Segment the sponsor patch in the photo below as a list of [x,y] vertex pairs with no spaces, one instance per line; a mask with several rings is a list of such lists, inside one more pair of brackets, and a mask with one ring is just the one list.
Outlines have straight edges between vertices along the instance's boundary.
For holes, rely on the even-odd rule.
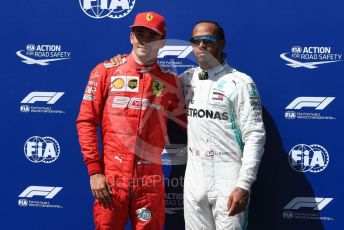
[[110,91],[117,91],[134,92],[138,92],[139,90],[139,77],[137,76],[112,76],[111,79],[111,87]]
[[122,89],[124,87],[125,83],[126,82],[122,79],[124,78],[118,77],[120,78],[116,78],[112,81],[112,85],[114,89]]
[[114,63],[104,63],[104,67],[106,68],[110,68],[116,66]]
[[94,101],[95,97],[93,95],[85,94],[84,93],[83,100],[85,100]]
[[223,101],[225,96],[223,93],[219,92],[213,92],[212,100],[214,100]]
[[92,86],[87,86],[85,90],[85,93],[88,94],[94,95],[96,92],[97,88]]
[[135,78],[130,77],[129,79],[128,77],[128,87],[132,89],[133,89],[137,88],[138,84],[138,80],[139,79]]
[[136,212],[138,219],[144,222],[148,221],[149,219],[150,221],[151,215],[152,215],[150,210],[148,208],[142,207],[144,208],[137,209]]
[[101,76],[97,70],[96,72],[91,74],[90,79],[92,79],[97,78]]

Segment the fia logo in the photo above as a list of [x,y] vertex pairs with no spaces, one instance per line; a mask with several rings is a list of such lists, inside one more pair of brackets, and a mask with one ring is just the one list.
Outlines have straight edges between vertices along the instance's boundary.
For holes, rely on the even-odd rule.
[[55,161],[56,161],[60,154],[60,146],[59,144],[54,138],[50,137],[45,137],[33,136],[28,139],[25,143],[24,147],[24,151],[26,158],[30,161],[34,163],[51,163]]
[[130,13],[134,6],[136,0],[79,0],[80,6],[84,13],[90,17],[97,19],[99,19],[107,17],[114,19],[118,19],[124,17],[128,14]]
[[302,144],[298,144],[291,149],[289,153],[289,163],[292,168],[296,171],[301,172],[308,172],[317,173],[322,171],[328,166],[329,162],[329,155],[326,149],[323,147],[319,145],[315,144],[310,145]]
[[286,111],[284,115],[286,119],[295,119],[296,117],[296,113],[293,111]]

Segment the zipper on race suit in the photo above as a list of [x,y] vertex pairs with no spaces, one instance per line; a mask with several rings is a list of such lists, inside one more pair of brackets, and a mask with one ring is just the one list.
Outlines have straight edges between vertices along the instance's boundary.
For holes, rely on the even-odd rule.
[[142,80],[142,84],[139,85],[143,87],[142,88],[140,97],[141,99],[141,107],[139,111],[138,123],[137,124],[136,139],[134,149],[134,154],[133,165],[131,174],[129,192],[130,200],[133,200],[134,198],[133,184],[134,176],[134,172],[135,172],[137,176],[137,172],[136,168],[137,166],[136,153],[137,147],[139,140],[139,131],[141,123],[142,108],[143,104],[142,102],[143,98],[146,80],[146,79],[143,73],[141,72],[139,72],[139,81]]

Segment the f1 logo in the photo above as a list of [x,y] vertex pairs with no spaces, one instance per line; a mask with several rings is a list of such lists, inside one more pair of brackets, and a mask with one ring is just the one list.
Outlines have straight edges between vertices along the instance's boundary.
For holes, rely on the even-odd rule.
[[289,104],[285,109],[291,109],[298,110],[303,108],[304,107],[313,107],[317,110],[322,110],[326,108],[335,98],[336,97],[298,97]]
[[296,197],[288,203],[284,208],[285,209],[291,209],[296,210],[302,208],[313,208],[313,210],[321,210],[330,203],[333,199],[334,198],[330,198],[312,197]]
[[31,198],[34,196],[41,196],[47,199],[51,199],[64,187],[58,187],[40,186],[28,186],[19,196],[19,197],[26,198]]
[[34,104],[36,102],[47,102],[47,104],[55,104],[58,99],[65,93],[63,92],[32,92],[28,94],[21,102],[22,103]]
[[159,50],[158,58],[163,58],[166,56],[177,56],[177,58],[184,58],[188,56],[192,51],[192,46],[165,46]]

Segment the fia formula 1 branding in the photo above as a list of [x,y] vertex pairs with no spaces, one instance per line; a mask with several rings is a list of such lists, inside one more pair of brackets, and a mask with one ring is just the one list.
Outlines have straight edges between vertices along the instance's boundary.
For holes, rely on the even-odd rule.
[[328,120],[335,120],[336,118],[332,116],[324,114],[325,109],[330,105],[335,98],[336,97],[307,97],[303,96],[301,97],[297,97],[286,106],[284,116],[287,119],[295,119]]
[[25,49],[20,50],[16,52],[16,55],[21,58],[23,63],[30,65],[48,66],[52,62],[67,60],[67,59],[71,59],[71,52],[63,50],[61,45],[55,44],[27,44]]
[[314,69],[319,67],[319,65],[328,64],[337,62],[342,61],[342,54],[336,52],[332,47],[326,46],[293,46],[289,52],[281,53],[279,57],[288,63],[285,64],[293,68],[301,68]]
[[18,206],[23,207],[45,208],[57,208],[59,209],[64,207],[61,204],[51,203],[55,196],[61,191],[63,187],[49,186],[40,186],[32,185],[27,187],[19,194],[19,198],[17,202]]
[[197,66],[198,66],[197,60],[196,60],[194,55],[191,54],[193,54],[193,50],[189,43],[185,41],[172,39],[168,39],[167,41],[167,45],[160,49],[158,55],[158,61],[159,65],[163,68],[169,69],[173,72],[179,74],[180,74],[189,68],[193,68]]
[[329,216],[323,216],[323,214],[319,212],[324,209],[327,205],[328,206],[331,201],[333,201],[333,198],[321,197],[295,197],[288,203],[284,206],[282,214],[282,217],[287,220],[291,220],[294,219],[308,221],[316,220],[329,221],[333,221],[334,219],[333,217]]
[[323,210],[333,199],[334,198],[330,198],[312,197],[296,197],[290,201],[287,205],[285,205],[284,209],[291,210],[296,210],[304,208],[309,208],[313,210]]
[[65,92],[51,92],[33,91],[28,94],[21,100],[20,104],[20,111],[23,113],[34,113],[55,114],[63,114],[66,113],[62,110],[56,108],[55,105],[59,99],[63,96]]
[[128,15],[134,7],[135,3],[136,0],[79,0],[79,3],[81,8],[86,15],[90,17],[95,19],[99,19],[109,17],[107,18],[117,19],[122,18]]

